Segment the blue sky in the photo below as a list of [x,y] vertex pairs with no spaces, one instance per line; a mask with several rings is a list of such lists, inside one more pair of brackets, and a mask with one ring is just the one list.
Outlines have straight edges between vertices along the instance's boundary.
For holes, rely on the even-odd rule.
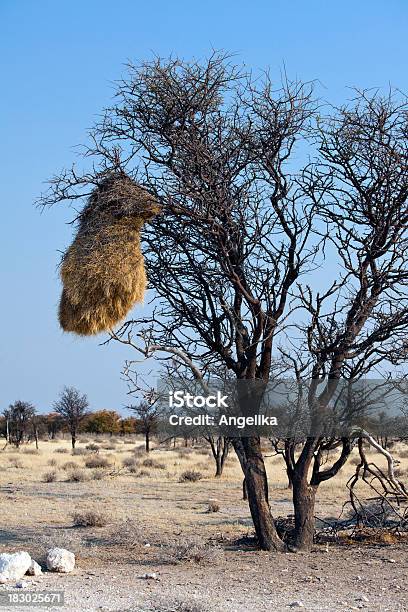
[[160,55],[178,54],[186,58],[206,56],[212,48],[232,51],[250,67],[271,69],[278,76],[284,62],[288,76],[321,80],[321,94],[336,103],[347,98],[347,86],[372,87],[394,85],[407,92],[407,31],[408,3],[402,0],[370,0],[331,2],[327,0],[257,1],[222,0],[202,2],[157,0],[153,2],[90,0],[82,1],[0,0],[0,55],[2,63],[2,85],[0,99],[0,147],[1,241],[0,273],[1,277],[0,411],[17,398],[32,401],[41,411],[48,410],[63,384],[76,386],[89,395],[92,409],[120,408],[127,403],[125,384],[120,380],[121,365],[126,357],[132,357],[122,346],[100,347],[98,339],[83,340],[64,334],[59,330],[56,317],[59,289],[57,266],[60,252],[70,241],[72,212],[62,205],[42,214],[32,206],[48,177],[73,160],[73,147],[85,140],[87,130],[100,110],[109,102],[113,94],[113,81],[123,74],[125,61],[150,58],[153,52]]

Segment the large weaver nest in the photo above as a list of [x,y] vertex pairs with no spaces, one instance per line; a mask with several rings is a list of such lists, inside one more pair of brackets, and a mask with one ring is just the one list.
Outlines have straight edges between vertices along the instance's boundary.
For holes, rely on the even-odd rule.
[[82,335],[90,335],[109,330],[122,320],[135,304],[143,302],[147,282],[143,257],[140,246],[140,231],[144,223],[155,216],[160,210],[158,203],[149,193],[124,174],[114,174],[103,180],[95,189],[79,216],[78,230],[73,242],[63,257],[60,271],[63,287],[59,308],[59,321],[63,330]]

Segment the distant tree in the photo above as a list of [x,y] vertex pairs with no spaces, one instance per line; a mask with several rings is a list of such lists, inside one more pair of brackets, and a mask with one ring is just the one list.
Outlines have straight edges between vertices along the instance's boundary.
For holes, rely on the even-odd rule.
[[71,436],[72,446],[73,450],[75,447],[78,429],[81,422],[87,414],[89,404],[86,394],[82,395],[78,390],[73,387],[64,387],[58,400],[53,405],[55,412],[62,416],[69,428]]
[[61,415],[55,412],[51,412],[43,416],[44,423],[44,427],[49,438],[54,439],[59,432],[63,431],[66,426],[65,420],[63,419]]
[[159,416],[159,409],[156,401],[149,401],[145,400],[137,405],[132,405],[128,407],[131,410],[137,415],[137,433],[143,433],[145,437],[145,449],[147,453],[150,451],[150,441],[151,435],[157,430],[157,423]]
[[129,417],[121,419],[120,424],[120,431],[121,435],[136,433],[137,421],[138,420],[134,417]]
[[112,434],[120,432],[120,415],[116,411],[102,410],[89,415],[86,421],[84,429],[86,432],[98,434],[107,433]]
[[28,432],[30,425],[31,425],[36,412],[35,408],[31,403],[22,401],[16,401],[14,404],[10,405],[8,409],[4,411],[3,415],[4,415],[6,423],[6,429],[8,432],[8,441],[18,447],[20,446]]

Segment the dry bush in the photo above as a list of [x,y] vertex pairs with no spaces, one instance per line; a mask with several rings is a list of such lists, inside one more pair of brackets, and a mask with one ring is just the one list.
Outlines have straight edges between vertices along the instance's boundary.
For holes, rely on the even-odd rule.
[[122,463],[123,467],[127,468],[131,473],[136,473],[139,468],[139,463],[136,458],[132,457],[127,457],[123,459]]
[[94,480],[100,480],[104,479],[107,474],[107,472],[102,468],[97,468],[92,471],[91,478]]
[[139,456],[147,455],[146,454],[145,446],[143,445],[141,446],[135,447],[133,450],[134,455]]
[[90,451],[85,448],[76,448],[72,450],[71,454],[74,456],[80,456],[89,455],[90,453]]
[[56,471],[51,471],[44,473],[42,477],[42,481],[46,483],[51,483],[56,481],[57,479],[57,475]]
[[27,448],[23,449],[23,451],[24,454],[33,455],[39,455],[41,454],[39,449],[31,448]]
[[70,451],[66,448],[60,447],[61,448],[56,448],[54,451],[54,452],[62,454],[66,454]]
[[90,510],[86,511],[76,512],[71,515],[75,527],[105,527],[108,523],[108,518],[102,513]]
[[86,444],[89,442],[89,439],[87,438],[82,438],[78,441],[81,443]]
[[62,465],[62,469],[65,471],[70,470],[74,470],[78,468],[79,468],[79,466],[76,462],[72,461],[67,461]]
[[106,443],[101,445],[101,448],[105,450],[116,450],[116,444],[114,443]]
[[93,455],[95,456],[88,457],[85,461],[85,466],[88,468],[107,468],[111,465],[107,457],[97,456]]
[[128,519],[117,524],[113,529],[109,535],[109,541],[112,546],[123,546],[127,549],[131,549],[144,544],[146,540],[146,535],[144,530],[138,523],[138,522],[131,519]]
[[16,458],[11,458],[11,457],[8,459],[10,463],[11,468],[12,467],[18,469],[24,469],[25,466],[24,465],[20,459]]
[[179,478],[179,482],[196,482],[202,479],[202,474],[195,470],[191,469],[183,472],[182,473]]
[[47,465],[51,466],[52,467],[58,466],[57,465],[57,460],[52,458],[47,461]]
[[403,449],[405,450],[400,450],[400,451],[395,454],[397,454],[399,458],[403,458],[404,459],[408,458],[408,448],[407,450]]
[[349,461],[350,464],[353,465],[357,466],[358,465],[361,463],[361,459],[358,457],[352,457]]
[[195,467],[202,470],[208,470],[210,466],[210,463],[208,462],[199,462],[194,465],[194,467]]
[[138,472],[135,472],[135,476],[138,477],[150,477],[151,475],[149,471],[147,470],[143,470],[143,469]]
[[69,482],[84,482],[88,480],[88,477],[84,470],[80,469],[77,469],[73,470],[69,473],[66,481]]
[[86,450],[93,452],[98,452],[100,448],[100,446],[94,443],[91,443],[86,446]]
[[169,562],[177,563],[184,562],[191,562],[203,565],[216,565],[225,561],[225,557],[224,550],[219,546],[206,543],[205,541],[198,537],[187,537],[167,548],[167,558]]
[[165,464],[159,462],[153,459],[149,458],[146,458],[142,463],[143,466],[146,467],[157,469],[166,469],[166,468]]
[[207,512],[210,513],[216,513],[220,511],[220,507],[219,503],[215,500],[210,500],[208,506]]
[[84,543],[79,530],[75,530],[71,528],[66,529],[47,527],[42,533],[35,532],[35,538],[33,542],[33,548],[38,549],[35,558],[42,565],[46,565],[45,559],[47,550],[54,547],[58,547],[67,549],[71,551],[76,555],[81,555],[84,550]]

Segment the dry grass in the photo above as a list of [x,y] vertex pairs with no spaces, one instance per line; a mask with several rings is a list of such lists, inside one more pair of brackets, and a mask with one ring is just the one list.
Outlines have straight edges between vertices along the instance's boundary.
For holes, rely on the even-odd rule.
[[215,500],[210,500],[208,506],[207,512],[212,513],[216,513],[220,511],[220,504]]
[[107,468],[111,465],[110,462],[107,457],[96,455],[97,456],[92,456],[86,459],[85,462],[85,466],[88,468],[96,469],[97,468]]
[[43,474],[42,481],[46,483],[51,483],[56,481],[57,479],[57,472],[55,471],[50,471]]
[[74,526],[79,527],[104,527],[109,523],[107,516],[102,513],[91,510],[80,512],[76,512],[72,514],[72,518]]
[[191,469],[185,471],[180,475],[179,482],[197,482],[197,481],[202,479],[202,477],[203,477],[201,473],[195,470]]
[[[228,467],[220,479],[214,478],[214,462],[211,457],[205,458],[202,448],[179,452],[180,448],[156,447],[149,457],[141,450],[134,454],[135,437],[122,439],[119,466],[125,469],[80,468],[81,456],[76,459],[55,452],[56,447],[70,450],[70,440],[67,436],[57,441],[40,441],[40,454],[28,455],[9,446],[0,453],[0,463],[5,467],[0,473],[0,486],[19,485],[10,494],[13,498],[11,504],[7,494],[0,501],[0,513],[9,533],[22,539],[4,539],[4,546],[15,546],[17,551],[27,540],[28,534],[33,533],[37,543],[45,533],[51,545],[58,545],[65,529],[67,537],[66,547],[78,552],[81,564],[85,558],[92,564],[97,560],[122,558],[133,555],[131,545],[148,561],[165,554],[177,562],[206,563],[200,560],[201,551],[196,554],[182,551],[174,552],[174,542],[201,533],[204,543],[216,535],[222,535],[223,541],[236,540],[253,530],[247,502],[242,500],[242,472],[238,461],[232,452],[228,460]],[[337,477],[322,484],[317,495],[316,515],[320,517],[337,517],[347,496],[345,484],[356,468],[349,461]],[[291,491],[287,489],[287,479],[281,457],[266,457],[272,511],[285,516],[292,512]],[[95,509],[109,518],[111,525],[99,529],[97,538],[87,530],[73,529],[68,517],[75,513],[84,513],[89,510],[90,498]],[[103,447],[109,445],[110,438],[99,436],[94,443],[101,447],[97,455],[90,452],[84,456],[84,462],[95,456],[105,458],[110,464],[115,460]],[[403,473],[408,467],[408,458],[403,458],[406,446],[397,444],[393,451],[400,460],[399,470]],[[200,472],[206,477],[194,482],[181,478],[186,471]],[[58,475],[57,482],[44,482],[39,485],[45,473],[55,471]],[[146,458],[165,465],[165,470],[141,465]],[[368,457],[385,468],[385,461],[376,454],[369,453]],[[23,466],[15,470],[14,461],[18,462]],[[116,535],[112,540],[109,534],[111,529]],[[138,437],[136,446],[141,445],[142,438]],[[217,505],[222,509],[222,515],[215,509]],[[144,548],[146,540],[152,548]],[[122,548],[116,552],[115,546]]]
[[177,563],[184,562],[191,562],[202,565],[216,565],[222,563],[225,559],[225,555],[223,550],[221,547],[207,543],[201,538],[196,536],[192,536],[179,541],[167,549],[167,554],[169,562]]
[[89,477],[88,476],[84,470],[77,468],[79,469],[74,469],[70,472],[69,473],[66,480],[68,482],[83,482],[87,481]]

